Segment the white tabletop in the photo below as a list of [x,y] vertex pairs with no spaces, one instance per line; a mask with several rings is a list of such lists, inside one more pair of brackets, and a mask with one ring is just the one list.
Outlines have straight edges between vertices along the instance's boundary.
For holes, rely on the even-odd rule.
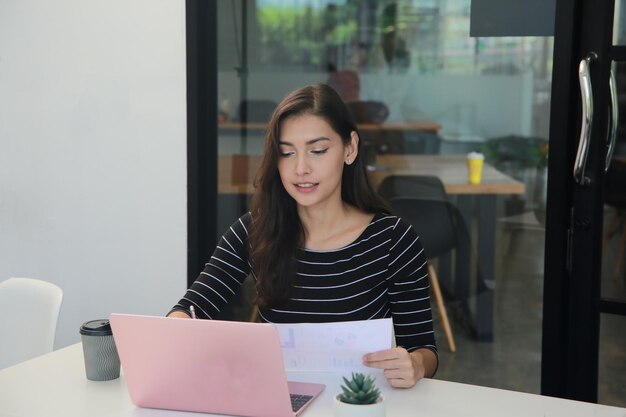
[[[86,380],[81,345],[77,344],[0,371],[0,417],[98,417],[102,416],[187,417],[206,414],[201,414],[137,408],[131,403],[123,376],[113,381],[97,382]],[[411,389],[393,389],[386,386],[384,382],[380,384],[385,397],[388,417],[417,416],[441,417],[462,416],[499,417],[503,416],[570,417],[614,416],[626,417],[626,409],[560,399],[516,392],[436,380],[423,380]],[[323,383],[327,385],[325,392],[303,413],[303,417],[332,416],[332,398],[339,390],[340,376],[332,373],[291,373],[290,379]]]

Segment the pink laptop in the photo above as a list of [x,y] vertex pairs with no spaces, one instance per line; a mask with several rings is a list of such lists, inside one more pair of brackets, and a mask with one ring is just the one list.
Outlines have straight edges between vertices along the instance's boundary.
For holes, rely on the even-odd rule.
[[122,314],[111,314],[109,319],[132,402],[142,407],[244,416],[292,417],[300,414],[303,410],[325,387],[321,384],[287,382],[279,339],[276,329],[270,324],[209,320],[198,320]]

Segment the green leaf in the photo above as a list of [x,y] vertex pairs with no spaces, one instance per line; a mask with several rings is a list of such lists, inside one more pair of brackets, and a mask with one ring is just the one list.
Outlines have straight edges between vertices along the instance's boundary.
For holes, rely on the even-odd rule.
[[360,388],[363,384],[364,379],[364,375],[362,373],[358,373],[357,372],[355,380]]
[[354,398],[349,397],[344,400],[341,401],[352,404],[359,404],[358,400]]
[[380,393],[377,389],[374,389],[374,390],[364,393],[364,395],[359,398],[362,404],[367,404],[375,402],[378,397]]
[[360,388],[356,381],[352,380],[354,381],[350,381],[349,387],[355,392],[357,392],[361,389]]
[[363,390],[366,391],[370,391],[370,388],[371,390],[373,384],[373,380],[371,378],[367,378],[364,383],[363,386]]

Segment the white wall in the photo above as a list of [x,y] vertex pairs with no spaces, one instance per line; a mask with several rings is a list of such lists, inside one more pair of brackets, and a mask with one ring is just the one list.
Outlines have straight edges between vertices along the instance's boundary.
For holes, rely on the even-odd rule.
[[186,279],[186,159],[185,1],[181,0],[1,0],[0,5],[0,281],[15,275],[46,279],[64,288],[64,297],[55,346],[60,347],[79,341],[78,328],[86,320],[106,317],[111,311],[164,314],[183,293]]

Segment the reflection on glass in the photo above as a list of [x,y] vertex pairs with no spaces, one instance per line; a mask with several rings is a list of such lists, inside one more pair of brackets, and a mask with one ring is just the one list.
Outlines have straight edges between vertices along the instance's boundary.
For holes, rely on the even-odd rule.
[[[439,334],[441,363],[440,378],[539,393],[545,197],[553,39],[541,37],[469,38],[470,0],[409,0],[387,1],[355,0],[245,0],[218,3],[219,120],[220,188],[218,207],[220,230],[224,229],[246,209],[256,165],[262,152],[265,117],[251,118],[252,110],[242,115],[241,103],[278,103],[287,92],[306,84],[327,83],[333,86],[350,106],[358,123],[373,180],[387,174],[393,163],[404,164],[405,169],[459,182],[448,191],[455,204],[466,198],[475,242],[483,224],[471,217],[475,202],[485,195],[467,192],[467,170],[464,155],[473,150],[485,153],[485,165],[483,183],[496,180],[500,195],[491,190],[490,215],[497,230],[487,252],[490,261],[489,282],[495,282],[493,314],[495,339],[490,343],[476,344],[467,321],[458,320],[451,325],[464,360],[459,361],[446,349],[443,334]],[[461,310],[458,300],[453,300],[447,313],[456,317]],[[519,323],[519,334],[510,330],[511,322]],[[245,174],[235,167],[245,161]],[[439,267],[440,278],[447,274]]]
[[603,244],[603,261],[601,293],[603,297],[620,299],[626,301],[626,270],[625,266],[626,252],[626,155],[614,155],[605,179],[605,228]]
[[[543,154],[548,149],[534,139],[548,140],[552,38],[539,37],[469,38],[470,2],[466,0],[407,0],[392,2],[308,0],[293,2],[274,0],[249,0],[219,4],[219,30],[218,47],[220,120],[222,124],[219,146],[221,153],[261,153],[262,128],[254,125],[251,132],[236,124],[253,122],[240,114],[241,103],[250,100],[276,103],[288,92],[304,84],[325,82],[335,87],[346,101],[354,102],[361,107],[385,107],[385,117],[375,110],[359,113],[374,116],[362,122],[383,124],[383,129],[362,131],[363,140],[379,153],[464,154],[471,151],[486,151],[491,153],[487,163],[496,164],[507,174],[526,184],[525,207],[539,207],[545,199]],[[494,155],[491,151],[507,138],[529,143],[511,153]],[[245,60],[241,51],[248,51]]]
[[613,45],[626,45],[626,2],[623,0],[615,0],[614,11],[613,38]]
[[[277,101],[294,88],[306,83],[327,82],[338,89],[346,101],[381,101],[389,107],[387,122],[435,122],[441,125],[442,153],[463,153],[490,138],[511,135],[547,137],[547,109],[551,63],[551,39],[536,37],[514,38],[469,38],[469,2],[465,0],[376,2],[366,1],[305,1],[291,2],[260,0],[220,5],[220,43],[218,63],[220,67],[220,104],[231,109],[230,117],[237,120],[236,104],[248,98]],[[241,52],[248,50],[246,71],[234,71],[242,65]],[[241,22],[243,4],[247,6],[247,22]],[[240,97],[244,77],[247,97]],[[240,33],[243,25],[247,28],[247,37]]]
[[[613,157],[605,177],[605,202],[602,277],[601,293],[603,297],[626,300],[626,264],[626,249],[625,245],[626,239],[626,136],[624,135],[626,126],[626,106],[622,104],[619,108],[617,136]],[[626,95],[626,63],[615,62],[613,66],[615,76],[617,96],[617,102],[623,102]]]

